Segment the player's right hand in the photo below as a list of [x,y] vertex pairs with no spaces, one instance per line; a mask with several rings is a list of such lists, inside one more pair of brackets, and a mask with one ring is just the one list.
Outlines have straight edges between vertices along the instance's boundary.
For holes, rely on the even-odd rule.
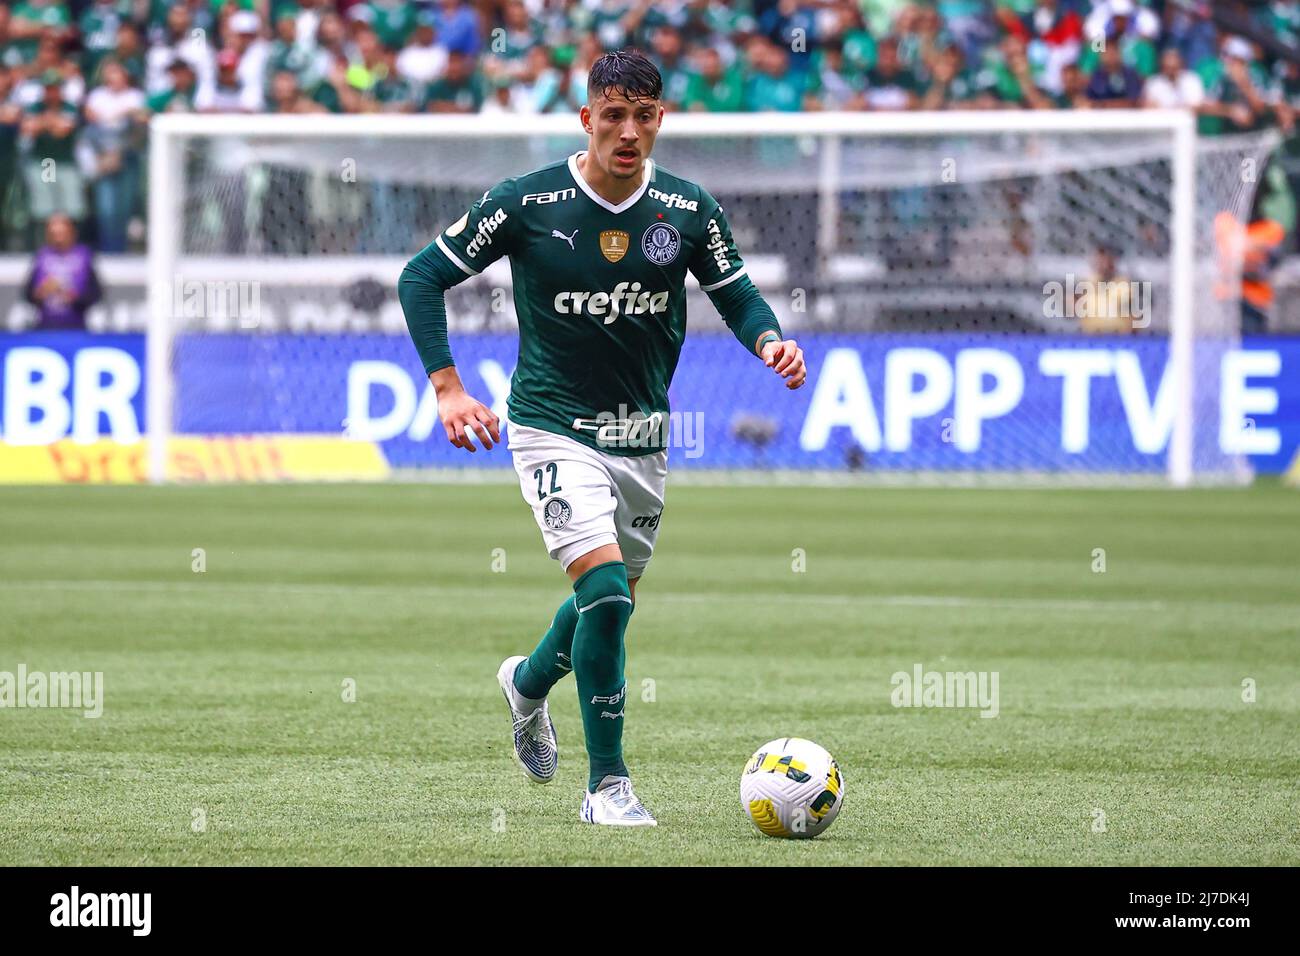
[[455,446],[473,453],[477,450],[471,432],[477,436],[485,450],[500,442],[500,420],[487,406],[470,396],[467,392],[460,390],[449,394],[445,393],[438,394],[438,411],[449,441]]

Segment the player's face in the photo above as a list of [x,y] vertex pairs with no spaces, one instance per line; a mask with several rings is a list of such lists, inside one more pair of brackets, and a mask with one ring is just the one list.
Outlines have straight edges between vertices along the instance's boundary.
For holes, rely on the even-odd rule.
[[582,108],[581,119],[590,137],[589,154],[606,173],[617,178],[632,178],[638,175],[646,158],[650,155],[661,124],[664,111],[659,100],[631,100],[619,93],[597,96],[590,105]]

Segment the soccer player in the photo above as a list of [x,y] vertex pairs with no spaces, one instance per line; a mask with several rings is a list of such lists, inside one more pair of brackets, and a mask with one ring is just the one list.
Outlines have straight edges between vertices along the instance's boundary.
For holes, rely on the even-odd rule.
[[443,292],[505,255],[511,261],[520,346],[508,404],[509,446],[524,498],[531,506],[549,555],[561,562],[574,587],[531,655],[506,658],[496,675],[512,716],[515,758],[530,779],[545,784],[556,774],[558,750],[546,700],[550,689],[572,669],[579,695],[590,774],[579,818],[591,824],[653,827],[655,819],[633,792],[622,752],[625,695],[624,640],[639,580],[651,557],[663,506],[667,465],[668,389],[686,330],[685,274],[692,272],[740,343],[795,389],[807,378],[802,349],[782,335],[777,319],[748,276],[719,203],[706,190],[659,167],[649,158],[664,117],[661,74],[643,53],[622,50],[598,58],[588,76],[588,103],[578,114],[589,139],[588,148],[547,167],[495,184],[460,218],[408,263],[399,282],[399,296],[413,340],[436,393],[440,417],[450,443],[471,453],[500,443],[500,422],[489,408],[465,392],[448,345]]

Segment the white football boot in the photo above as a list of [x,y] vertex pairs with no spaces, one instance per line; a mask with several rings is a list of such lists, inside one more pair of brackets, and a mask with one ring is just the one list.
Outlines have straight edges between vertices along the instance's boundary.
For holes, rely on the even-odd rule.
[[514,758],[526,775],[535,782],[545,784],[554,778],[558,763],[558,746],[546,699],[538,701],[523,697],[516,689],[514,683],[514,671],[526,657],[514,655],[503,662],[497,673],[498,683],[510,709],[512,722]]
[[604,825],[630,827],[657,827],[657,821],[636,796],[632,789],[630,779],[625,776],[607,775],[602,779],[595,792],[585,793],[580,815],[582,822]]

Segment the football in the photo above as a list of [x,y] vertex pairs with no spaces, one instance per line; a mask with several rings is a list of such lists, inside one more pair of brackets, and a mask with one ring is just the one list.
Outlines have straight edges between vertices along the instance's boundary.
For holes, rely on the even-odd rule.
[[844,780],[838,765],[829,752],[814,742],[800,738],[777,738],[759,748],[746,764],[740,783],[740,796],[742,808],[759,831],[765,835],[786,838],[812,838],[827,830],[838,814],[844,798]]

